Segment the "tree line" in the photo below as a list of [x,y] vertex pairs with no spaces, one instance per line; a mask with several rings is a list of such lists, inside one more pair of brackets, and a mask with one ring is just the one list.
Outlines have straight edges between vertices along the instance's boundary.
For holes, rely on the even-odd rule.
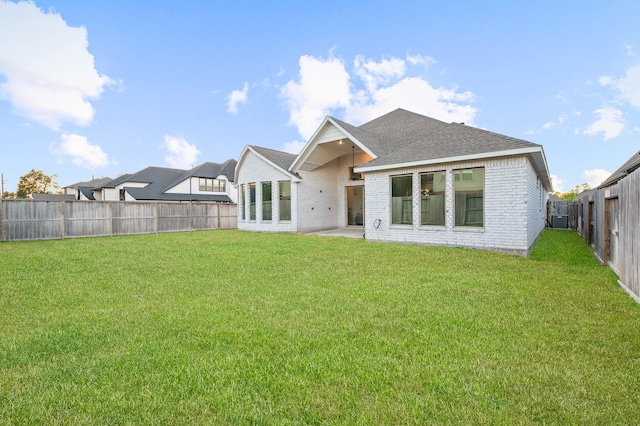
[[40,193],[57,194],[61,194],[62,192],[59,185],[56,180],[58,174],[48,175],[41,170],[32,169],[31,171],[20,177],[17,187],[16,192],[5,191],[2,195],[3,198],[33,198],[33,194]]

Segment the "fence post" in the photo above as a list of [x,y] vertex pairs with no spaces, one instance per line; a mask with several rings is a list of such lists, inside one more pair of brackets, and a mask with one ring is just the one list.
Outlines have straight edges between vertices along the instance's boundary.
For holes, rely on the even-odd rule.
[[60,238],[64,239],[66,234],[66,217],[65,213],[66,207],[66,201],[63,200],[61,203],[61,215],[62,223],[61,236]]

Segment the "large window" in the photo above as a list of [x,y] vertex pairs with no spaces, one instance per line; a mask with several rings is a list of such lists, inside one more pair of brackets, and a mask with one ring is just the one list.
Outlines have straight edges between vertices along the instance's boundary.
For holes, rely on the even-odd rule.
[[262,185],[262,221],[268,221],[272,220],[272,186],[271,182],[262,182],[261,187]]
[[455,213],[455,226],[470,226],[483,227],[484,193],[484,168],[474,168],[470,169],[458,170],[454,171]]
[[249,196],[250,200],[249,207],[249,220],[254,221],[256,220],[256,184],[254,183],[250,183],[249,186]]
[[445,172],[437,172],[435,173],[425,173],[420,175],[421,207],[421,225],[432,225],[445,226]]
[[202,192],[226,192],[226,181],[221,179],[199,178],[199,190]]
[[392,211],[391,224],[412,224],[413,213],[412,208],[412,175],[405,175],[401,176],[391,176],[391,182],[392,202],[391,209]]
[[280,181],[279,184],[279,219],[282,221],[291,221],[291,181]]
[[241,184],[240,189],[239,203],[239,207],[241,214],[241,220],[245,220],[246,218],[245,203],[246,205],[246,188],[245,184]]

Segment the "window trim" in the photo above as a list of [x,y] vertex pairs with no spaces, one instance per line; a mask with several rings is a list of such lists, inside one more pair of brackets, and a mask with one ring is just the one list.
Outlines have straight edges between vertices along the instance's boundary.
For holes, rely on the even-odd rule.
[[[453,179],[452,191],[453,197],[453,228],[466,230],[475,229],[484,229],[486,221],[486,202],[485,204],[486,196],[486,166],[479,166],[477,167],[472,167],[452,169]],[[466,176],[463,172],[477,169],[483,170],[482,177],[483,177],[482,182],[481,194],[482,198],[482,221],[480,225],[472,224],[456,224],[457,208],[457,195],[456,182],[470,182],[462,177]],[[457,175],[456,172],[460,172],[460,179],[456,179]],[[467,214],[467,209],[465,205],[465,219]],[[465,197],[465,203],[469,199]],[[479,210],[478,208],[473,210]]]
[[[256,200],[257,196],[256,192],[257,192],[256,184],[257,183],[253,182],[248,184],[249,188],[249,219],[247,219],[251,222],[255,222],[256,220]],[[253,196],[253,201],[252,198],[252,194]]]
[[[413,217],[414,187],[414,173],[402,173],[404,174],[390,175],[389,184],[389,188],[390,222],[390,226],[397,227],[412,227],[414,222]],[[394,209],[393,182],[394,178],[410,177],[411,181],[410,187],[412,194],[398,197],[395,198],[404,198],[409,197],[409,200],[403,199],[401,204],[400,221],[399,223],[394,222]],[[409,212],[404,211],[404,207],[405,202],[410,200],[410,208]],[[411,220],[408,222],[404,221],[405,216],[410,216]]]
[[[278,181],[278,222],[291,222],[292,213],[291,204],[292,197],[291,193],[292,187],[290,180],[285,180],[281,181]],[[289,185],[289,193],[288,198],[289,204],[288,213],[289,219],[282,219],[282,202],[288,200],[283,198],[282,193],[282,189],[281,185],[285,183]]]
[[[447,221],[447,209],[446,205],[447,199],[447,191],[446,180],[447,170],[436,170],[434,171],[426,171],[418,173],[419,178],[420,191],[418,195],[419,199],[420,217],[419,226],[427,228],[441,228],[446,227]],[[442,210],[443,224],[433,224],[423,223],[422,216],[422,205],[424,196],[422,192],[422,177],[429,174],[433,175],[432,186],[436,184],[437,175],[440,174],[440,178],[439,181],[444,183],[443,191],[437,191],[442,194],[443,199],[442,206]],[[435,190],[434,193],[435,196]]]
[[[261,221],[266,222],[271,222],[273,217],[273,185],[271,181],[263,181],[259,184],[261,184]],[[269,186],[269,200],[266,200],[265,197],[266,192],[265,189],[266,186]],[[271,209],[265,209],[265,204],[267,201],[270,205]],[[270,213],[268,218],[265,217],[266,212]]]

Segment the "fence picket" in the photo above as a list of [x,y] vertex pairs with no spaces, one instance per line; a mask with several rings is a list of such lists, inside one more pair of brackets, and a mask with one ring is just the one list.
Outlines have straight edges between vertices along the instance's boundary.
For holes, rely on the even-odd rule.
[[136,234],[233,228],[237,227],[236,205],[205,202],[122,202],[100,201],[44,201],[13,199],[2,199],[0,203],[0,241],[11,241]]

